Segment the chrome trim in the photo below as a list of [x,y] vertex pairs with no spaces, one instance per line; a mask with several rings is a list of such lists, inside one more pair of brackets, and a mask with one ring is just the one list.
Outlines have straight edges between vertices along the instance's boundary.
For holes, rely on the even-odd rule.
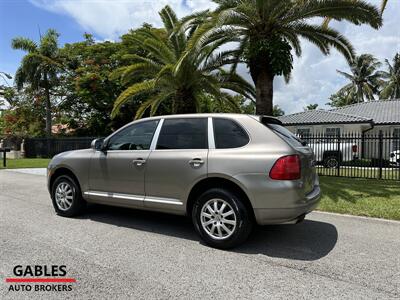
[[208,148],[211,149],[215,149],[214,131],[213,124],[213,119],[212,117],[208,117]]
[[106,197],[118,199],[122,199],[138,201],[143,201],[145,196],[126,194],[115,193],[109,192],[92,191],[88,191],[83,193],[86,195],[93,196]]
[[155,132],[153,136],[153,138],[150,146],[150,150],[155,150],[158,141],[159,135],[164,121],[163,117],[159,122]]
[[125,194],[108,192],[94,191],[88,191],[83,193],[86,195],[92,196],[105,197],[119,199],[131,200],[138,201],[150,202],[166,204],[177,205],[182,205],[184,204],[177,199],[170,198],[156,197],[148,197],[137,195]]
[[158,197],[148,197],[146,196],[144,200],[144,202],[150,202],[166,204],[178,205],[182,205],[184,204],[177,199],[168,198]]

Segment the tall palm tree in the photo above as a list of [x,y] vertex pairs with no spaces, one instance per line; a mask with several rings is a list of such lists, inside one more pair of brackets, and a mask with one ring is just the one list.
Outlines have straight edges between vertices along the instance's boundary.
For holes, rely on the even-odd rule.
[[[206,22],[190,42],[191,47],[194,51],[218,40],[235,41],[238,45],[236,52],[232,53],[232,58],[237,60],[232,69],[236,69],[237,62],[244,60],[248,67],[256,88],[256,109],[258,114],[271,114],[273,110],[273,81],[275,76],[282,75],[289,81],[293,63],[292,48],[297,56],[301,55],[300,37],[317,46],[323,54],[328,54],[332,47],[342,53],[349,62],[354,58],[354,51],[349,41],[337,31],[327,26],[308,23],[307,21],[319,17],[324,18],[328,17],[337,20],[345,20],[355,24],[368,24],[375,28],[380,28],[382,21],[378,8],[363,1],[345,0],[214,0],[219,6],[213,14],[211,21]],[[227,36],[232,38],[227,40]]]
[[400,99],[400,53],[397,53],[393,59],[393,64],[392,66],[386,58],[385,61],[388,67],[388,71],[383,71],[379,72],[383,79],[382,84],[382,89],[380,92],[380,98],[385,99]]
[[51,90],[57,79],[57,74],[60,67],[59,63],[57,62],[58,50],[58,39],[59,35],[54,29],[49,29],[45,35],[41,36],[39,45],[32,40],[27,38],[20,37],[12,39],[12,48],[22,50],[28,53],[23,58],[20,66],[15,75],[15,82],[19,91],[26,84],[30,85],[31,89],[39,93],[44,93],[46,114],[46,127],[45,131],[47,136],[51,136]]
[[339,70],[337,72],[347,78],[350,82],[338,91],[339,94],[346,94],[346,99],[348,104],[361,102],[375,100],[374,95],[378,93],[378,89],[381,81],[381,75],[379,71],[376,71],[381,64],[376,58],[369,54],[364,54],[355,58],[354,62],[351,63],[350,66],[351,73],[344,72]]
[[222,68],[226,58],[230,55],[229,51],[211,55],[214,46],[211,42],[208,47],[195,51],[181,59],[183,54],[187,52],[188,42],[197,29],[193,28],[187,31],[177,31],[176,28],[180,23],[171,7],[167,6],[159,12],[165,28],[159,30],[146,26],[138,30],[133,40],[145,50],[142,55],[138,54],[129,55],[133,64],[116,71],[122,74],[122,81],[130,86],[116,99],[112,115],[116,115],[122,105],[134,97],[144,93],[151,96],[141,105],[136,114],[135,118],[140,118],[150,108],[150,116],[155,114],[161,103],[168,105],[172,113],[191,113],[200,111],[200,105],[205,98],[212,98],[218,101],[225,101],[240,110],[231,94],[224,90],[230,90],[251,99],[255,97],[254,87],[237,74],[225,72]]

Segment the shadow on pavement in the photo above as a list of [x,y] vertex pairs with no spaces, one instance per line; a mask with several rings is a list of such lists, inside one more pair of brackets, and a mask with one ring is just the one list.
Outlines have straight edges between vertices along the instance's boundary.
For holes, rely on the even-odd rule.
[[282,225],[260,226],[256,227],[254,231],[246,243],[233,251],[251,254],[263,254],[270,257],[282,258],[307,261],[317,260],[325,256],[335,247],[338,237],[338,233],[335,226],[326,222],[314,221],[305,219],[303,222],[295,225]]
[[[301,223],[296,225],[256,226],[253,232],[247,241],[241,246],[228,251],[239,253],[250,254],[260,254],[273,257],[297,260],[310,261],[319,259],[325,256],[333,249],[337,242],[338,234],[335,226],[331,224],[317,221],[306,220]],[[91,205],[86,213],[82,218],[117,226],[161,234],[201,242],[193,227],[190,219],[185,217],[165,214],[161,213],[98,205]]]

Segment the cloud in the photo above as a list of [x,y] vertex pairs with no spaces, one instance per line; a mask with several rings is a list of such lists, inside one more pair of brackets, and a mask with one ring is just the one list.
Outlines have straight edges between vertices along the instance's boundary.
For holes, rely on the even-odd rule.
[[[135,28],[146,22],[158,26],[162,25],[157,12],[168,3],[180,17],[195,11],[215,8],[215,4],[209,0],[86,0],[82,1],[72,0],[29,0],[35,5],[52,12],[70,16],[86,31],[95,33],[101,39],[109,39],[114,40],[131,28]],[[348,71],[348,66],[343,56],[334,50],[329,56],[322,55],[317,48],[309,43],[302,41],[303,53],[302,58],[295,58],[291,82],[286,85],[281,77],[276,78],[274,85],[274,103],[279,105],[288,113],[301,111],[307,104],[318,103],[320,107],[325,107],[330,95],[334,93],[341,87],[346,84],[346,80],[336,73],[337,69]],[[384,26],[378,31],[366,26],[357,26],[344,22],[332,22],[332,26],[345,35],[353,44],[358,54],[371,53],[382,61],[386,58],[390,60],[400,48],[400,34],[398,30],[400,24],[398,16],[400,9],[400,1],[390,1],[384,14]],[[239,73],[252,81],[245,66],[239,66]],[[377,1],[369,1],[377,6]],[[311,20],[315,23],[321,20]]]
[[170,5],[180,17],[190,13],[196,10],[201,10],[216,7],[210,0],[156,0],[152,1],[146,0],[87,0],[82,1],[72,0],[30,0],[30,2],[36,6],[51,12],[67,15],[71,17],[85,30],[89,32],[94,33],[102,38],[114,40],[118,38],[121,34],[126,33],[129,29],[141,26],[145,21],[159,27],[161,23],[158,13],[165,5]]

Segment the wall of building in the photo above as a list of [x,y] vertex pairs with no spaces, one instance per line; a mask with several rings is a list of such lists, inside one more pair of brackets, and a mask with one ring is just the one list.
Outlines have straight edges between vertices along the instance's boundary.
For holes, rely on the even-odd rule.
[[312,135],[319,134],[325,134],[326,130],[326,128],[340,128],[340,130],[341,134],[346,133],[344,134],[353,133],[360,133],[364,130],[371,128],[371,124],[320,124],[316,125],[304,125],[286,126],[284,126],[292,132],[296,134],[298,129],[302,129],[309,128]]

